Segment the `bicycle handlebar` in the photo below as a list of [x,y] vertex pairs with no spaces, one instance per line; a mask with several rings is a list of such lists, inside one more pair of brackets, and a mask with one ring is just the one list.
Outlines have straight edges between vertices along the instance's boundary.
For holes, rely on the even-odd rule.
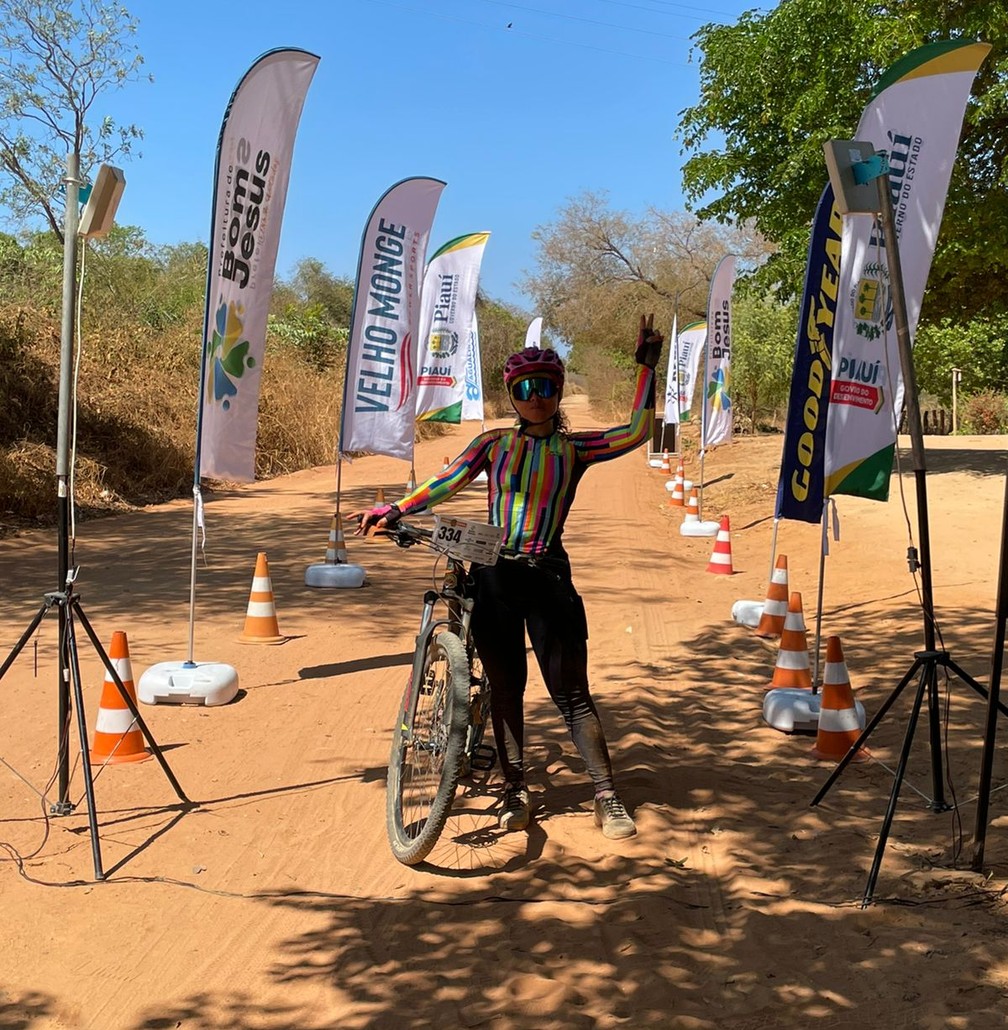
[[[418,544],[423,544],[440,553],[444,553],[433,545],[433,530],[427,527],[404,521],[400,519],[391,525],[375,531],[375,535],[383,535],[387,537],[398,546],[405,548]],[[502,546],[499,551],[498,557],[510,560],[524,561],[530,564],[535,564],[544,560],[544,556],[538,556],[530,555],[520,551]]]

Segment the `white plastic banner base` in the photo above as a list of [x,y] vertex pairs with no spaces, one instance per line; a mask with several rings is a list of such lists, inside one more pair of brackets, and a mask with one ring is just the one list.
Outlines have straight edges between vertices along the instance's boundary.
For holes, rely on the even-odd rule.
[[308,566],[305,571],[304,580],[306,586],[317,588],[358,588],[364,584],[366,577],[364,568],[358,565],[342,562],[336,563],[317,563]]
[[[764,720],[773,728],[786,733],[817,733],[821,706],[821,694],[800,688],[777,688],[767,692],[764,699],[763,712]],[[863,705],[855,699],[854,703],[859,729],[863,730],[866,724],[866,715]]]
[[721,528],[719,521],[704,520],[693,522],[685,522],[680,525],[680,535],[688,537],[715,537]]
[[139,700],[146,704],[170,703],[215,706],[226,704],[236,696],[238,689],[238,675],[234,667],[222,663],[174,661],[155,664],[142,674],[137,684],[137,695]]
[[757,627],[761,618],[765,601],[740,600],[735,602],[731,610],[732,619],[737,623],[752,628]]

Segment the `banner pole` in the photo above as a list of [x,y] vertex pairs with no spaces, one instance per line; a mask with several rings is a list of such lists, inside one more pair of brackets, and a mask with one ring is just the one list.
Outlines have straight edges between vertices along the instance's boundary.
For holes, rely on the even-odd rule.
[[197,558],[197,536],[201,501],[200,488],[198,484],[193,487],[193,515],[191,549],[190,587],[189,592],[189,613],[188,636],[186,665],[190,666],[194,665],[194,636]]
[[774,517],[771,545],[771,550],[769,562],[768,583],[772,581],[776,552],[778,531],[780,519],[778,515]]
[[829,498],[824,498],[821,527],[820,554],[818,574],[816,622],[812,684],[812,691],[814,695],[818,692],[819,678],[819,669],[824,588],[824,575],[825,559],[828,543],[828,520]]
[[700,454],[700,488],[698,492],[698,518],[702,523],[703,519],[704,478],[704,463],[705,451],[701,447]]
[[682,387],[682,370],[680,366],[680,360],[678,342],[678,302],[679,294],[677,291],[675,298],[674,330],[672,344],[674,351],[674,359],[676,372],[674,401],[676,414],[676,439],[675,444],[677,453],[682,455],[682,438],[681,429],[683,414],[680,408],[680,394]]
[[[669,420],[669,399],[673,393],[671,388],[673,384],[673,370],[675,371],[674,380],[675,389],[674,394],[674,400],[676,416],[675,423],[678,428],[680,418],[679,405],[679,376],[677,338],[678,337],[677,318],[679,292],[675,291],[674,310],[666,378],[665,400],[660,445],[662,452],[666,449],[667,438],[666,437]],[[679,441],[677,432],[677,438],[674,442],[675,453],[679,453]]]

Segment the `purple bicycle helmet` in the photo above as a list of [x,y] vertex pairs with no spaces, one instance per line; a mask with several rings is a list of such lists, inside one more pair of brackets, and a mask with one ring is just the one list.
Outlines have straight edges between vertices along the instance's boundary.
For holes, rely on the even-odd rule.
[[503,373],[505,386],[510,389],[511,385],[520,379],[538,375],[545,375],[555,380],[562,390],[565,374],[563,362],[553,349],[540,350],[536,347],[527,347],[508,357],[504,365]]

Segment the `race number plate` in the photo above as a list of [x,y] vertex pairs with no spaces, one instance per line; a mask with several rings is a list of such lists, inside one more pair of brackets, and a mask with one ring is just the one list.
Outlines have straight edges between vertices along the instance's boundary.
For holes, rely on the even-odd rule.
[[503,530],[499,527],[454,517],[435,515],[432,542],[435,549],[463,561],[473,561],[490,566],[496,562],[503,538]]

